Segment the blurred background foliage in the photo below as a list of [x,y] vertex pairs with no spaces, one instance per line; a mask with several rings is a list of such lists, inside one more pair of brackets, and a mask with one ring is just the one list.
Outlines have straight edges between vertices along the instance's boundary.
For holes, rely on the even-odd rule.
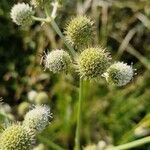
[[[122,88],[117,88],[109,85],[103,80],[97,83],[89,82],[85,82],[83,114],[82,118],[83,122],[82,135],[82,145],[84,146],[90,143],[97,143],[102,140],[109,144],[117,145],[132,141],[146,135],[150,134],[150,132],[135,134],[135,128],[141,125],[141,120],[150,113],[150,60],[150,0],[62,0],[57,16],[56,21],[63,32],[66,23],[71,17],[81,14],[90,16],[95,22],[95,43],[105,45],[112,53],[112,57],[116,60],[121,60],[133,65],[137,70],[133,81],[128,85]],[[66,149],[72,149],[74,142],[78,94],[78,78],[77,74],[65,75],[53,75],[48,71],[44,71],[42,65],[40,65],[41,55],[45,51],[58,48],[66,48],[62,41],[49,25],[43,24],[35,23],[29,28],[23,29],[13,24],[10,18],[10,10],[14,3],[18,3],[18,0],[1,0],[0,3],[0,85],[0,96],[4,98],[4,103],[0,111],[6,112],[0,115],[2,123],[4,119],[3,114],[11,120],[22,120],[23,116],[19,114],[18,108],[23,101],[32,104],[33,102],[29,101],[31,92],[33,90],[38,93],[42,91],[46,92],[49,98],[49,102],[53,116],[51,123],[48,127],[39,137],[38,143],[44,143],[46,149],[55,149],[58,147],[54,143],[60,145]],[[135,149],[138,150],[150,150],[150,144]],[[150,129],[150,116],[149,118],[145,128]],[[41,10],[37,10],[38,15],[43,15]],[[23,2],[30,2],[28,0]]]

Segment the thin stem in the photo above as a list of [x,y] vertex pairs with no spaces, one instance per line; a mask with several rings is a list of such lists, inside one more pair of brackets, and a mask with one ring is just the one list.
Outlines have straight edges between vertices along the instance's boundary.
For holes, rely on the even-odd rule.
[[137,147],[139,146],[150,142],[150,136],[143,138],[129,143],[118,146],[108,149],[106,150],[126,150]]
[[71,45],[67,42],[64,36],[56,23],[54,19],[51,19],[51,24],[53,28],[60,37],[64,42],[67,47],[70,51],[73,56],[77,55],[76,54],[74,50]]
[[81,123],[81,118],[82,108],[83,94],[83,80],[81,77],[80,80],[79,95],[78,107],[77,118],[77,125],[76,129],[75,142],[75,146],[74,150],[80,150],[80,137]]
[[51,21],[47,18],[43,18],[32,16],[32,17],[35,21],[44,22],[49,22]]

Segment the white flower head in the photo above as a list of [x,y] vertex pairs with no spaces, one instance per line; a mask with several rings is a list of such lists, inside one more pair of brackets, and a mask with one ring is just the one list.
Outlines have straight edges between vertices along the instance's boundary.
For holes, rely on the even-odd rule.
[[133,70],[132,66],[126,64],[126,63],[121,62],[117,62],[113,64],[109,67],[104,75],[106,78],[107,82],[113,84],[117,86],[123,86],[130,82],[132,80],[134,73],[134,68]]
[[50,70],[51,72],[55,73],[59,73],[65,71],[63,72],[67,72],[69,69],[72,61],[70,56],[67,52],[63,50],[57,50],[59,49],[55,50],[54,50],[45,55],[44,62],[45,68]]
[[17,3],[19,4],[16,4],[12,7],[11,12],[10,14],[13,21],[15,23],[18,25],[25,26],[29,26],[31,25],[33,20],[32,17],[34,13],[35,12],[31,9],[33,8],[28,5],[30,4],[21,3]]
[[50,108],[48,106],[44,105],[39,105],[37,106],[36,106],[26,114],[24,119],[23,124],[25,127],[26,128],[33,130],[35,130],[36,133],[40,133],[49,123],[49,118],[51,117]]

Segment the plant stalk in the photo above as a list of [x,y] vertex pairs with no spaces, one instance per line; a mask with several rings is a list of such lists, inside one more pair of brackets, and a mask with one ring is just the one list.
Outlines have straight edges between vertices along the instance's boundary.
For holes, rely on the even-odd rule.
[[78,107],[77,118],[77,124],[76,128],[75,141],[75,145],[74,150],[80,150],[81,149],[80,146],[80,138],[81,124],[81,118],[82,108],[83,94],[83,80],[81,77],[80,80],[79,95]]
[[150,136],[146,137],[145,137],[141,139],[137,140],[134,141],[129,143],[118,146],[111,148],[106,149],[108,150],[128,150],[132,148],[138,147],[139,146],[150,142]]

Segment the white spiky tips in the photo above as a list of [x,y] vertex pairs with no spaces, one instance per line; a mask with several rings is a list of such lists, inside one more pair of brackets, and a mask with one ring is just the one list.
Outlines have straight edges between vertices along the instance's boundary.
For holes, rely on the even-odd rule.
[[49,123],[49,119],[51,116],[50,109],[49,107],[45,105],[40,105],[42,106],[38,105],[40,106],[36,106],[26,114],[24,119],[23,124],[25,127],[27,129],[35,131],[36,133],[40,133],[41,131],[45,129],[45,128]]
[[117,62],[113,64],[107,69],[107,71],[104,75],[106,78],[107,82],[113,84],[117,86],[123,86],[130,82],[132,80],[134,73],[134,69],[132,68],[133,67],[122,62]]
[[50,52],[47,54],[46,55],[44,61],[45,68],[50,70],[53,73],[68,72],[71,66],[72,61],[70,56],[67,52],[63,50],[57,50],[59,49],[55,50],[54,50]]
[[13,21],[15,23],[18,25],[25,26],[23,27],[28,26],[29,26],[31,25],[33,20],[32,17],[34,13],[35,12],[31,9],[33,8],[28,5],[30,4],[21,3],[17,3],[19,4],[16,4],[12,7],[11,12],[10,14]]
[[93,28],[93,23],[90,18],[89,18],[85,16],[78,16],[74,18],[70,20],[70,21],[66,27],[65,34],[66,32],[66,39],[69,40],[67,41],[73,45],[71,46],[74,46],[77,50],[82,51],[82,49],[86,48],[92,44],[94,35]]
[[106,52],[106,50],[100,47],[95,47],[93,48],[88,48],[83,51],[79,56],[78,63],[77,61],[78,65],[79,72],[82,78],[83,77],[85,79],[91,79],[100,77],[106,70],[109,67],[111,58],[110,59],[109,53]]
[[13,125],[4,130],[0,137],[0,150],[31,150],[31,147],[33,143],[33,138],[29,131],[25,129],[22,125],[18,124],[14,125]]

